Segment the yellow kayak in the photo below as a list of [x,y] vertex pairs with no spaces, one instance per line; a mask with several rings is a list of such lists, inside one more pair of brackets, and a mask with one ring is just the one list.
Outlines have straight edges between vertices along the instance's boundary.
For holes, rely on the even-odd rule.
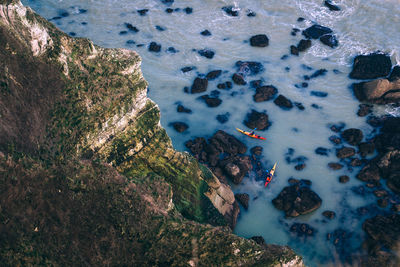
[[264,186],[267,187],[267,186],[271,181],[275,171],[277,163],[275,163],[273,167],[270,171],[268,177],[267,175],[266,181]]
[[266,138],[260,136],[253,133],[252,135],[251,132],[249,132],[236,128],[238,132],[239,131],[241,133],[253,138],[262,140],[266,140]]

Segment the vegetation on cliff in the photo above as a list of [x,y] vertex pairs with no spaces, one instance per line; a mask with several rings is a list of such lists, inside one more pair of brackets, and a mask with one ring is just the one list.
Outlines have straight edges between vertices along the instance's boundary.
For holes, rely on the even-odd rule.
[[159,122],[159,109],[146,95],[147,84],[140,72],[140,57],[133,51],[101,48],[86,39],[74,39],[57,30],[54,26],[17,1],[1,0],[0,6],[0,131],[0,256],[3,263],[10,265],[130,265],[204,266],[273,265],[279,264],[301,265],[301,259],[286,247],[276,247],[268,252],[253,241],[235,236],[226,225],[232,225],[231,216],[235,200],[229,188],[219,182],[211,172],[186,153],[175,152],[169,138]]

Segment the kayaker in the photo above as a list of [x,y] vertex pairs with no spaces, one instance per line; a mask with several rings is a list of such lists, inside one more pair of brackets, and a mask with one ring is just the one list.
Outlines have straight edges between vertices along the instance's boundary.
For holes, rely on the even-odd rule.
[[254,128],[250,133],[250,135],[254,135],[254,133],[257,128]]

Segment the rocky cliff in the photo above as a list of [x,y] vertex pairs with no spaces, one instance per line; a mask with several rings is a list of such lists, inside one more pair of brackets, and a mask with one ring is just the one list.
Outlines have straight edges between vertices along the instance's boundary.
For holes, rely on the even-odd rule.
[[228,226],[233,227],[239,210],[229,186],[220,183],[211,172],[188,154],[175,151],[169,138],[159,122],[159,108],[146,95],[147,84],[140,71],[140,58],[135,52],[121,49],[104,49],[85,39],[69,37],[18,1],[0,0],[0,171],[1,175],[0,200],[0,242],[2,262],[11,265],[45,264],[50,265],[109,265],[240,266],[272,266],[276,265],[301,266],[303,261],[287,247],[273,246],[261,247],[253,241],[234,236]]

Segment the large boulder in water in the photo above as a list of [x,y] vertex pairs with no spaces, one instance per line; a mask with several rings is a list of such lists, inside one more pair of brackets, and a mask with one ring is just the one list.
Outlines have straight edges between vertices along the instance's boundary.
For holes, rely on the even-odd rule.
[[326,34],[332,33],[332,31],[330,28],[326,27],[316,24],[315,24],[310,27],[304,30],[303,30],[302,34],[307,38],[312,39],[317,39]]
[[270,125],[270,124],[268,120],[268,115],[264,112],[257,112],[256,110],[252,110],[251,112],[247,114],[247,118],[245,119],[244,123],[248,128],[252,129],[257,128],[257,130],[263,130],[267,129]]
[[287,217],[295,217],[300,215],[309,213],[317,209],[321,206],[322,201],[320,197],[313,191],[308,186],[301,182],[295,183],[290,186],[285,187],[276,198],[272,200],[273,205],[278,209],[284,211]]
[[258,87],[257,86],[255,95],[253,95],[253,98],[255,102],[261,102],[270,100],[274,98],[278,91],[277,88],[271,85],[268,86],[264,86]]
[[389,75],[392,65],[389,55],[383,54],[378,54],[374,53],[369,55],[360,55],[354,58],[353,69],[349,76],[350,78],[355,79],[373,79],[381,77],[385,77]]
[[206,91],[207,89],[208,84],[208,80],[204,78],[196,77],[193,83],[191,88],[191,92],[192,94],[196,93],[200,93]]
[[293,104],[291,100],[290,100],[284,96],[283,95],[279,95],[274,101],[274,103],[278,106],[283,109],[291,109],[293,108]]
[[400,102],[400,79],[395,80],[391,82],[387,79],[379,79],[368,82],[358,83],[353,85],[353,90],[355,95],[359,101],[377,104],[398,103]]
[[268,46],[269,42],[269,41],[268,37],[264,34],[257,34],[259,35],[252,36],[250,39],[250,45],[254,47],[264,47]]
[[361,142],[363,138],[363,134],[361,130],[359,129],[353,128],[349,128],[351,129],[346,129],[346,130],[342,132],[341,137],[348,143],[353,146],[357,145]]

